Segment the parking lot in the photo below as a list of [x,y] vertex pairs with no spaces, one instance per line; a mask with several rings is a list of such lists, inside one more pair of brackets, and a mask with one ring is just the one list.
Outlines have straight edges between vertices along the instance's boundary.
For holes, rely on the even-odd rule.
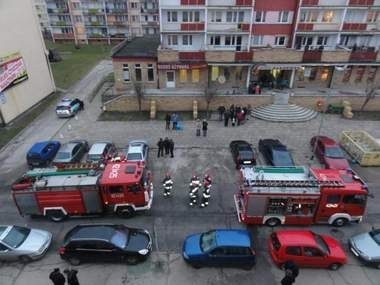
[[[80,223],[120,223],[148,229],[152,233],[154,241],[153,253],[147,262],[134,266],[128,266],[121,264],[84,264],[77,267],[81,284],[105,285],[124,284],[279,284],[284,273],[274,266],[267,252],[266,239],[273,229],[263,226],[254,226],[247,228],[253,233],[258,255],[257,264],[253,270],[247,271],[236,269],[219,269],[207,268],[196,270],[185,264],[181,256],[182,241],[186,235],[215,228],[245,228],[237,219],[232,195],[237,191],[239,173],[235,169],[228,146],[230,141],[236,139],[245,139],[256,147],[260,138],[278,138],[290,149],[297,165],[319,165],[315,159],[311,160],[311,152],[308,140],[317,133],[321,121],[319,117],[307,123],[290,124],[272,123],[251,119],[243,126],[225,128],[220,121],[210,121],[208,137],[195,137],[195,124],[189,121],[184,123],[184,131],[165,131],[164,122],[156,121],[116,122],[97,121],[100,112],[100,98],[96,97],[91,104],[86,100],[85,110],[76,117],[69,119],[57,119],[54,113],[54,106],[42,113],[35,122],[0,153],[0,188],[0,224],[18,224],[45,229],[53,232],[54,238],[52,246],[44,258],[26,265],[18,263],[0,263],[0,284],[49,284],[48,275],[54,267],[69,268],[68,264],[61,260],[57,252],[65,233],[73,226]],[[152,209],[129,220],[124,220],[114,216],[79,218],[69,219],[61,223],[53,223],[41,218],[35,219],[20,217],[11,199],[9,186],[12,181],[26,170],[25,153],[34,141],[53,138],[65,142],[72,139],[87,139],[90,143],[100,139],[113,140],[118,147],[124,147],[131,139],[147,139],[151,148],[149,162],[149,167],[153,172],[155,195]],[[361,265],[348,251],[349,262],[336,272],[322,269],[301,269],[295,284],[379,284],[380,270],[369,268]],[[367,181],[375,198],[369,199],[367,214],[363,223],[350,225],[337,229],[324,225],[311,226],[315,232],[330,234],[347,246],[347,238],[354,234],[369,230],[371,226],[380,227],[379,191],[380,185],[379,169],[375,168],[362,168],[357,165],[352,167]],[[341,130],[366,130],[375,137],[380,137],[380,129],[376,121],[352,121],[343,119],[335,115],[325,115],[321,133],[337,139]],[[203,176],[206,171],[211,174],[214,180],[209,208],[188,207],[188,183],[193,173]],[[159,138],[167,136],[175,141],[175,157],[157,158],[156,144]],[[162,194],[161,182],[167,170],[171,173],[174,181],[174,195],[170,198],[164,198]],[[261,164],[265,161],[260,155],[257,163]]]

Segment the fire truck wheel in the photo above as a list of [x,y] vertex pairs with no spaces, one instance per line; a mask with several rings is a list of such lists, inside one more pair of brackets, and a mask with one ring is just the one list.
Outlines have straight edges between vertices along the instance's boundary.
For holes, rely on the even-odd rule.
[[130,265],[137,265],[135,264],[139,263],[139,258],[135,256],[128,256],[126,259],[126,263]]
[[22,255],[24,256],[20,256],[19,259],[19,261],[23,263],[28,263],[32,261],[32,259],[28,256]]
[[126,207],[121,207],[117,208],[117,212],[116,210],[117,215],[123,218],[130,218],[134,216],[135,214],[135,213],[134,209],[130,206],[124,206]]
[[333,221],[333,225],[336,227],[341,227],[345,225],[346,223],[347,225],[348,220],[345,218],[338,218]]
[[46,215],[51,221],[56,222],[60,222],[64,220],[67,216],[60,210],[48,210],[47,212],[46,210]]
[[278,226],[281,222],[278,218],[272,218],[268,219],[265,223],[267,226],[272,227]]
[[68,261],[71,265],[76,266],[80,264],[81,263],[80,259],[72,257],[67,259],[69,260]]
[[338,263],[334,263],[330,265],[329,268],[329,269],[334,271],[338,270],[341,266],[342,265]]

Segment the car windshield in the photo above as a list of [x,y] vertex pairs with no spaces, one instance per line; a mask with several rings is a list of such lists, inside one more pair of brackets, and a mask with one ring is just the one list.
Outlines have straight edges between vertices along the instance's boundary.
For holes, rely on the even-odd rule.
[[330,253],[329,252],[329,250],[328,246],[321,236],[314,233],[313,234],[314,238],[319,248],[320,249],[326,254]]
[[131,161],[136,160],[141,160],[142,158],[142,157],[140,153],[128,153],[127,158],[127,160],[133,160]]
[[293,161],[288,151],[273,150],[273,160],[275,165],[280,166],[290,166],[294,165]]
[[66,152],[58,152],[55,159],[61,160],[62,159],[69,159],[70,157],[70,153]]
[[206,252],[216,246],[216,232],[214,231],[209,231],[211,232],[204,233],[201,235],[200,240],[200,246],[203,252]]
[[26,239],[28,236],[31,230],[27,228],[15,226],[12,227],[12,228],[3,240],[3,242],[12,247],[15,248],[19,247]]
[[114,234],[111,239],[111,243],[115,245],[117,247],[121,248],[125,248],[127,245],[127,239],[129,232],[126,228],[124,231],[122,231],[116,230]]
[[252,151],[246,150],[244,151],[239,151],[239,156],[241,156],[243,158],[252,158]]
[[58,106],[57,105],[56,110],[69,110],[69,107],[67,106]]
[[375,242],[379,245],[380,245],[380,230],[377,230],[369,232],[369,234]]
[[88,160],[96,161],[101,159],[101,155],[99,154],[91,154],[88,156]]
[[326,156],[332,158],[344,158],[344,155],[341,149],[342,148],[336,147],[328,147],[327,149],[326,147],[325,154]]

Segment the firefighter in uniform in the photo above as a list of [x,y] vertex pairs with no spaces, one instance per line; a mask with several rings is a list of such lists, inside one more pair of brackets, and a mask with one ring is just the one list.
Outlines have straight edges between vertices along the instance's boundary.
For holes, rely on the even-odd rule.
[[198,193],[200,186],[201,188],[201,183],[199,179],[196,175],[193,175],[190,182],[189,187],[190,187],[189,194],[189,200],[190,198],[189,205],[191,206],[196,205],[198,200]]
[[211,194],[212,179],[211,179],[210,175],[206,174],[203,181],[203,191],[202,196],[201,207],[203,208],[207,206],[208,206],[209,202],[208,202],[210,198]]
[[163,183],[164,191],[163,195],[166,197],[167,197],[171,195],[171,191],[173,187],[173,182],[169,173],[168,172],[165,176],[165,177],[162,183]]

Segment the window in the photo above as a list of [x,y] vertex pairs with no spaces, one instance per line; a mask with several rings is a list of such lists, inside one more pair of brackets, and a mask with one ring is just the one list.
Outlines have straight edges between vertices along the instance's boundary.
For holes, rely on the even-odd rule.
[[187,70],[185,69],[180,69],[179,72],[180,82],[182,83],[186,83],[187,81]]
[[278,22],[285,23],[289,22],[288,21],[289,13],[288,11],[280,11],[279,14],[278,18]]
[[75,9],[79,9],[80,7],[80,3],[78,2],[72,2],[73,8]]
[[221,41],[220,42],[221,37],[219,36],[211,36],[210,39],[210,44],[213,45],[220,45]]
[[328,195],[327,198],[327,203],[333,203],[331,204],[339,203],[340,201],[340,195]]
[[253,35],[252,40],[252,45],[254,46],[258,46],[263,45],[263,35]]
[[178,39],[177,35],[168,35],[168,44],[169,46],[173,45],[174,46],[178,45]]
[[226,255],[241,255],[239,256],[251,255],[251,250],[245,247],[226,247],[225,250],[224,249]]
[[318,12],[316,11],[301,11],[300,18],[300,22],[316,22],[318,17]]
[[139,17],[134,15],[131,16],[131,21],[134,22],[138,22]]
[[158,16],[157,15],[153,15],[153,21],[158,21]]
[[286,254],[291,255],[297,256],[301,256],[301,247],[297,246],[288,246],[286,249]]
[[177,12],[175,11],[168,11],[167,14],[167,21],[170,22],[177,22],[178,18],[177,20]]
[[371,23],[375,23],[378,17],[379,11],[369,10],[367,16],[367,22]]
[[148,15],[145,15],[144,18],[145,22],[148,22]]
[[334,14],[333,11],[326,11],[323,13],[322,22],[331,23],[333,19]]
[[222,12],[220,11],[211,11],[211,22],[222,22]]
[[142,72],[141,65],[139,64],[135,64],[135,77],[137,82],[143,81],[142,80]]
[[364,206],[366,202],[366,196],[364,195],[345,195],[347,196],[343,196],[343,203],[350,204],[355,204],[359,205]]
[[318,249],[313,247],[304,247],[304,256],[311,257],[321,257],[323,256],[322,252]]
[[82,17],[80,16],[74,16],[74,21],[77,23],[81,23],[82,21]]
[[244,11],[227,11],[226,16],[226,22],[238,22],[240,23],[244,21]]
[[153,64],[148,64],[148,81],[154,81],[154,69]]
[[112,194],[123,193],[123,186],[119,185],[112,185],[114,186],[109,186],[109,193]]
[[130,81],[130,77],[129,68],[128,64],[123,64],[123,80],[126,81]]
[[284,46],[286,43],[286,37],[284,36],[276,36],[275,39],[275,45],[278,46]]
[[266,15],[266,11],[256,11],[255,22],[265,22]]
[[200,16],[199,11],[183,11],[182,14],[182,21],[185,22],[199,22],[200,20]]
[[0,243],[0,251],[5,251],[9,249],[4,245]]
[[137,9],[135,8],[137,8],[137,4],[139,3],[135,2],[131,2],[131,8]]
[[319,36],[317,39],[317,45],[327,45],[327,43],[328,37],[324,36]]
[[235,36],[225,36],[225,46],[234,46],[235,44]]
[[239,13],[238,11],[238,21],[239,23],[244,22],[244,11],[240,11]]
[[182,38],[182,45],[192,45],[192,35],[183,35]]
[[313,37],[302,37],[302,45],[304,46],[308,45],[312,45],[313,39]]
[[200,70],[198,69],[192,69],[192,82],[195,83],[199,82],[200,74]]

